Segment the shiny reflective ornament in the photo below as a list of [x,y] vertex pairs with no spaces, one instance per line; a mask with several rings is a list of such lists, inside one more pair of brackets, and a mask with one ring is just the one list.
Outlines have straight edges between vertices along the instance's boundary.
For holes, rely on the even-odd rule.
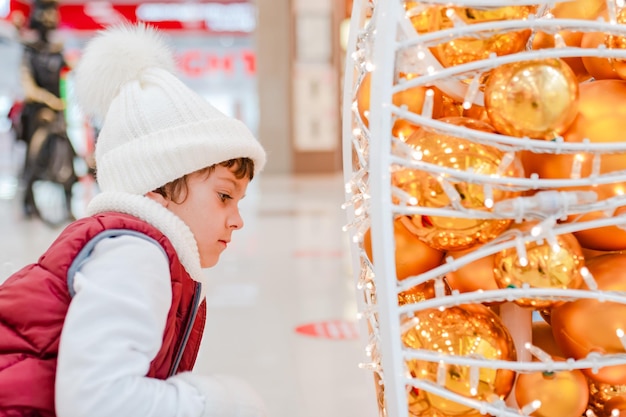
[[[398,304],[401,305],[415,303],[429,299],[435,298],[436,296],[435,282],[431,280],[423,283],[404,291],[398,293]],[[449,295],[450,291],[445,282],[442,282],[443,290],[443,295]]]
[[[545,240],[539,242],[533,241],[525,244],[526,256],[521,259],[515,247],[506,249],[496,254],[494,258],[494,275],[497,283],[500,288],[514,287],[519,288],[527,286],[531,288],[576,289],[582,286],[583,280],[580,270],[584,265],[584,259],[580,245],[572,234],[556,235],[554,245]],[[549,308],[561,302],[560,300],[521,298],[512,301],[521,306],[542,309]]]
[[[475,143],[469,140],[420,129],[407,139],[406,143],[414,149],[414,156],[421,161],[438,166],[453,169],[460,172],[469,171],[486,176],[519,177],[523,175],[521,164],[517,158],[507,159],[502,151],[492,147]],[[451,200],[465,208],[487,212],[494,203],[503,199],[515,197],[520,193],[492,187],[490,194],[486,190],[484,184],[463,182],[420,170],[409,168],[400,168],[392,173],[392,184],[414,197],[415,201],[406,204],[432,208],[452,207]],[[433,248],[441,250],[461,250],[492,240],[509,226],[511,219],[463,218],[420,215],[413,215],[410,230]],[[479,121],[463,117],[439,119],[444,122],[472,129],[493,132],[491,126]]]
[[463,103],[455,100],[447,96],[443,95],[443,113],[442,118],[453,117],[464,117],[477,120],[489,124],[491,123],[485,107],[474,104],[466,110],[463,106]]
[[[408,277],[418,275],[438,266],[441,263],[444,253],[432,248],[423,242],[406,228],[405,223],[411,222],[407,217],[402,216],[394,219],[395,257],[395,263],[397,279],[402,280]],[[368,229],[364,235],[363,246],[366,253],[371,262],[374,263],[373,259],[371,235],[371,229]]]
[[[626,385],[614,385],[599,383],[588,379],[590,397],[589,402],[589,407],[598,417],[611,417],[611,405],[623,404],[626,399]],[[608,407],[604,407],[608,404]]]
[[[458,25],[465,25],[515,19],[526,19],[537,10],[535,6],[514,6],[475,8],[439,6],[421,7],[419,2],[407,1],[405,7],[412,23],[418,33],[424,33],[453,28],[456,20]],[[485,32],[478,36],[457,38],[441,44],[431,49],[442,65],[446,67],[467,63],[488,58],[492,53],[501,56],[516,53],[524,50],[531,33],[528,29],[516,31],[497,33]]]
[[626,398],[622,397],[616,397],[609,400],[604,404],[603,413],[600,417],[626,417]]
[[[487,307],[479,304],[452,307],[444,310],[430,309],[416,312],[415,317],[410,319],[403,324],[402,342],[408,349],[425,349],[445,355],[477,356],[486,359],[516,361],[516,352],[512,338],[498,316]],[[489,400],[494,395],[503,400],[512,390],[515,378],[515,372],[503,369],[481,368],[448,364],[443,361],[432,362],[417,360],[408,360],[406,364],[409,371],[415,378],[438,382],[447,389],[462,396],[479,400]],[[408,393],[409,413],[413,417],[432,416],[479,416],[480,411],[423,390],[413,389]]]
[[[603,354],[625,354],[626,350],[620,340],[620,334],[626,330],[626,305],[620,303],[590,299],[580,299],[564,303],[552,309],[551,320],[554,338],[566,357],[580,359],[585,357],[592,352]],[[606,291],[626,291],[626,255],[616,254],[597,256],[587,261],[587,267],[597,283],[599,290]],[[626,384],[626,364],[600,368],[596,374],[590,369],[583,370],[586,376],[594,381],[614,385],[621,385]]]
[[[392,98],[393,104],[399,107],[406,106],[407,110],[417,114],[421,114],[426,98],[426,94],[433,94],[433,118],[439,118],[442,114],[442,99],[440,90],[430,87],[418,86],[405,89],[394,94]],[[356,99],[358,112],[365,126],[369,127],[369,122],[368,118],[370,106],[371,72],[367,72],[359,86]],[[392,128],[392,134],[397,137],[404,138],[408,137],[418,127],[408,121],[403,119],[396,119]],[[412,74],[399,74],[408,80],[415,76]],[[428,93],[429,89],[433,93]]]
[[[495,281],[493,265],[495,255],[488,255],[469,263],[455,270],[450,272],[446,275],[446,279],[451,289],[456,290],[462,293],[478,291],[495,290],[499,289]],[[450,251],[445,255],[457,259],[469,254],[479,249],[483,245],[478,245],[470,249],[462,251]]]
[[[623,50],[626,49],[626,37],[617,35],[608,35],[605,39],[605,44],[608,48],[613,49],[619,49]],[[626,60],[622,59],[614,58],[608,58],[615,71],[621,79],[626,79]],[[626,9],[622,9],[617,12],[616,20],[618,24],[623,25],[626,21]]]
[[[540,407],[529,415],[536,417],[581,417],[587,408],[589,393],[587,381],[583,373],[579,369],[566,371],[519,373],[515,386],[515,397],[518,405],[523,406],[537,400],[541,402]],[[563,362],[564,358],[552,358]]]
[[[556,18],[567,19],[572,19],[595,20],[602,9],[606,4],[605,0],[575,0],[557,3],[550,9],[550,13]],[[566,57],[562,58],[570,67],[575,74],[579,82],[588,80],[591,76],[586,69],[581,57]],[[555,47],[555,37],[553,33],[538,32],[534,34],[532,41],[532,49],[543,49]],[[571,47],[580,47],[582,42],[583,32],[567,30],[561,30],[557,32],[562,39],[565,45]]]
[[484,98],[487,112],[493,125],[498,132],[512,136],[542,139],[552,139],[567,129],[577,115],[578,89],[578,81],[572,70],[563,60],[555,58],[516,62],[499,66],[493,70],[486,84]]
[[[624,120],[626,120],[626,80],[599,80],[580,84],[578,110],[578,115],[572,125],[562,134],[566,142],[579,143],[586,139],[593,143],[600,143],[604,142],[619,143],[624,140]],[[596,158],[593,154],[536,154],[529,152],[521,152],[521,158],[527,177],[536,172],[540,178],[551,179],[569,178],[573,175],[578,175],[583,178],[592,175]],[[574,234],[583,248],[605,251],[610,251],[626,249],[626,231],[612,226],[578,232]],[[626,188],[625,181],[577,188],[570,187],[562,189],[567,191],[577,189],[596,192],[600,201],[618,195],[624,195]],[[605,154],[598,157],[600,161],[598,174],[605,174],[610,172],[626,170],[626,154]],[[605,217],[604,212],[592,212],[581,216],[572,216],[570,220],[577,218],[582,221]]]

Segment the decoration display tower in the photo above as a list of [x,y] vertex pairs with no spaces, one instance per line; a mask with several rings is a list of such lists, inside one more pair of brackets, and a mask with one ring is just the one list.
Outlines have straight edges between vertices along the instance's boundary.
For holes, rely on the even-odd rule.
[[626,10],[623,0],[524,1],[484,0],[354,0],[344,84],[343,115],[344,171],[348,223],[366,358],[362,366],[373,373],[380,416],[399,417],[497,416],[590,417],[626,416],[626,144]]

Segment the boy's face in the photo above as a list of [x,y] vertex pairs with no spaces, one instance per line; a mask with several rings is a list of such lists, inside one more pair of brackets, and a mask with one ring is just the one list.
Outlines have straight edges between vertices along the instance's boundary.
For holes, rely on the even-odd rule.
[[243,228],[243,221],[240,215],[238,204],[245,195],[249,181],[247,177],[239,179],[226,167],[217,165],[211,175],[194,173],[188,177],[188,194],[182,203],[176,203],[170,200],[165,200],[161,203],[185,222],[190,228],[196,240],[199,251],[202,268],[212,267],[218,262],[220,254],[224,251],[231,240],[232,231]]

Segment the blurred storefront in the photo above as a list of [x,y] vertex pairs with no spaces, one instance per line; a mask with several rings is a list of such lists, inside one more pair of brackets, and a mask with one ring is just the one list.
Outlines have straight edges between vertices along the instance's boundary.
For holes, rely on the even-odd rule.
[[[61,0],[59,7],[61,22],[57,37],[63,43],[69,63],[76,62],[84,44],[96,31],[113,24],[142,21],[167,31],[179,59],[179,72],[183,80],[225,113],[242,120],[257,134],[271,156],[266,171],[270,173],[325,173],[341,171],[341,151],[340,112],[343,51],[340,46],[340,26],[346,15],[346,0],[319,0],[315,2],[300,0],[133,1],[129,0],[103,1],[87,1]],[[0,115],[4,115],[14,100],[20,96],[19,77],[20,36],[28,36],[28,31],[15,29],[20,22],[26,22],[31,3],[26,0],[0,0],[0,96]],[[89,127],[69,95],[68,100],[68,118],[69,132],[79,151],[88,151],[91,139]],[[70,90],[72,79],[69,71],[67,81]]]

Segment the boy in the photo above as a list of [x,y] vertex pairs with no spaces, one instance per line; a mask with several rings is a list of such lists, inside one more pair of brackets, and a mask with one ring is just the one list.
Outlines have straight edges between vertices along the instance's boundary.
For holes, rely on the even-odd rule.
[[156,31],[143,25],[125,26],[105,30],[88,44],[76,70],[76,95],[85,112],[103,120],[96,147],[96,176],[101,191],[87,206],[90,216],[70,224],[37,263],[22,268],[0,286],[0,417],[27,416],[91,417],[118,416],[265,417],[264,406],[256,394],[242,382],[223,376],[204,377],[191,372],[199,348],[206,311],[202,290],[203,268],[214,267],[235,231],[244,226],[238,208],[249,182],[265,163],[265,151],[242,123],[223,115],[172,75],[175,64],[171,53]]

